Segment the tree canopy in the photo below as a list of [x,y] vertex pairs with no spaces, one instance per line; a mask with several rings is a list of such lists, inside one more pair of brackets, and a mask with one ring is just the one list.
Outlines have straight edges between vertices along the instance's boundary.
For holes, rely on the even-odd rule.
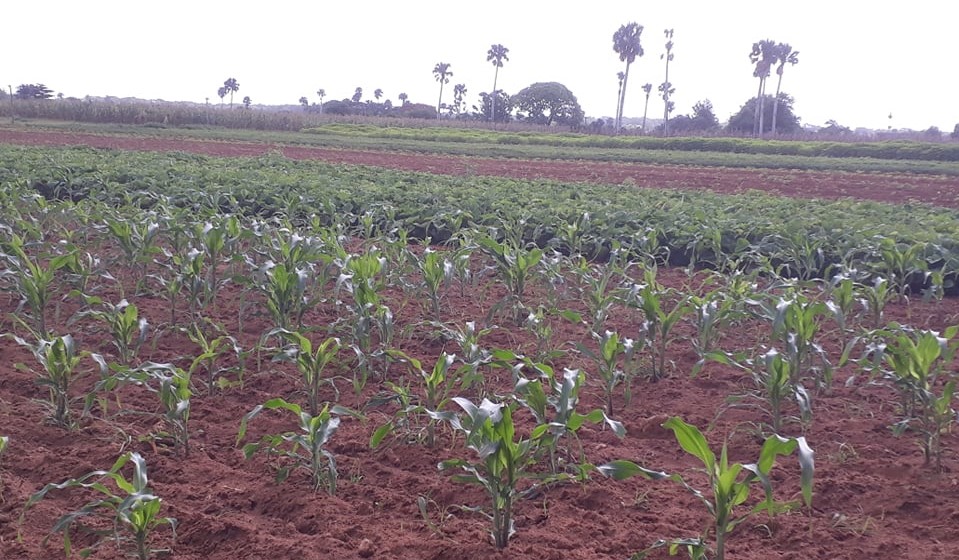
[[[759,117],[763,123],[763,132],[770,131],[772,126],[772,116],[774,101],[771,95],[766,95],[762,106],[763,116],[758,115],[757,105],[758,101],[756,97],[749,99],[736,114],[731,117],[727,126],[727,131],[741,133],[752,133],[758,125],[755,118]],[[779,108],[777,116],[777,131],[788,134],[796,132],[800,129],[799,118],[793,113],[793,98],[785,93],[780,93],[779,100]]]
[[693,111],[691,115],[682,115],[675,117],[670,121],[669,125],[670,131],[681,133],[706,132],[718,130],[719,126],[718,120],[714,113],[712,103],[708,99],[698,102],[692,107]]
[[20,99],[49,99],[53,97],[53,92],[46,86],[42,84],[22,84],[17,87],[15,96]]
[[571,126],[578,126],[583,122],[584,114],[575,96],[566,86],[557,82],[542,82],[532,84],[510,98],[514,108],[525,115],[518,115],[524,120],[538,124],[551,125],[555,124]]

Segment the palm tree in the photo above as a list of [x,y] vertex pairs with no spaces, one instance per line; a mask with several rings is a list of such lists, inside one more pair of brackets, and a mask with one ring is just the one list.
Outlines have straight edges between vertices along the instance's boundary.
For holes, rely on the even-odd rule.
[[223,103],[223,101],[227,93],[227,89],[225,86],[221,86],[218,90],[217,93],[221,100],[221,107]]
[[323,112],[323,99],[325,98],[326,94],[325,89],[321,88],[319,89],[318,89],[316,93],[320,100],[319,107],[319,111],[321,115]]
[[362,98],[363,91],[362,87],[357,87],[351,99],[354,103],[359,103]]
[[613,49],[619,56],[620,60],[626,62],[626,66],[623,76],[623,80],[617,107],[615,127],[618,132],[621,128],[622,124],[624,102],[627,89],[630,65],[639,57],[643,56],[644,52],[640,42],[643,26],[632,22],[620,27],[613,35]]
[[666,64],[665,69],[665,78],[663,83],[660,88],[664,102],[664,111],[663,136],[668,136],[668,130],[669,116],[671,109],[670,97],[675,90],[669,80],[669,64],[674,58],[672,51],[673,44],[672,40],[673,34],[673,29],[665,29],[666,42],[665,47],[666,52],[660,57],[665,60]]
[[374,97],[377,101],[382,98],[383,94],[383,93],[382,89],[378,88],[377,87],[374,91]]
[[405,106],[407,103],[408,99],[408,95],[405,93],[401,93],[398,95],[398,99],[402,102],[400,103]]
[[648,110],[648,105],[651,93],[652,87],[652,83],[646,83],[641,87],[645,94],[645,104],[642,129],[645,133],[646,130],[646,122]]
[[230,94],[230,106],[232,109],[233,103],[233,94],[239,91],[239,84],[235,78],[228,78],[224,83],[224,87],[226,91]]
[[439,118],[442,105],[442,100],[444,84],[448,83],[450,78],[453,74],[449,69],[451,64],[442,62],[434,65],[433,74],[440,85],[439,98],[437,108],[437,118]]
[[491,106],[490,119],[495,122],[496,114],[495,110],[497,93],[498,70],[503,66],[503,62],[509,60],[508,55],[509,49],[500,44],[492,44],[487,54],[487,61],[489,61],[495,66],[493,90],[491,96]]
[[301,96],[303,97],[299,98],[299,102],[304,108],[304,110],[307,110],[309,106],[309,102],[307,97],[305,96]]
[[776,47],[775,52],[778,63],[776,71],[778,78],[777,82],[776,95],[774,99],[774,107],[772,117],[772,125],[771,132],[774,137],[776,133],[779,99],[784,68],[787,63],[794,65],[798,63],[798,51],[793,51],[791,45],[784,43],[779,43]]
[[616,109],[616,118],[618,118],[618,114],[620,101],[622,99],[622,95],[623,83],[625,76],[624,72],[620,71],[621,72],[617,72],[618,84],[617,102]]
[[242,101],[245,108],[248,109],[250,108],[252,101],[250,97],[249,96],[245,96]]
[[759,78],[759,85],[754,120],[754,134],[761,135],[763,131],[764,122],[763,124],[764,116],[763,109],[765,89],[765,83],[770,74],[771,67],[775,60],[775,42],[767,39],[754,43],[749,56],[751,63],[756,65],[753,73],[754,77]]
[[459,115],[463,107],[465,98],[467,91],[465,84],[456,84],[454,87],[454,109],[456,114]]

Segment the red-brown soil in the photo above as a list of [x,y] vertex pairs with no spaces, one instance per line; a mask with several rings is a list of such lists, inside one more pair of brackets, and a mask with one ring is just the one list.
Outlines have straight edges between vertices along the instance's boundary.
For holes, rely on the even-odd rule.
[[[10,446],[0,464],[0,558],[61,558],[58,535],[41,543],[58,516],[93,497],[76,491],[53,493],[19,520],[27,498],[44,485],[110,466],[120,454],[135,449],[148,461],[152,487],[164,500],[163,514],[179,519],[173,559],[339,558],[423,558],[622,559],[658,539],[697,535],[707,523],[703,504],[673,483],[640,481],[613,482],[595,474],[587,483],[560,483],[517,505],[515,534],[506,552],[497,553],[489,542],[486,519],[459,506],[486,506],[481,490],[455,483],[435,467],[442,459],[473,456],[443,428],[435,449],[395,440],[375,452],[367,446],[371,434],[396,408],[367,408],[364,403],[387,386],[375,377],[358,398],[348,384],[354,370],[351,350],[344,349],[328,373],[339,376],[340,403],[365,411],[366,421],[345,419],[329,445],[338,462],[340,481],[336,496],[313,492],[301,471],[279,486],[273,480],[273,462],[259,457],[246,461],[235,442],[241,416],[276,395],[304,403],[297,374],[288,365],[248,360],[244,385],[207,394],[198,377],[191,420],[192,453],[180,458],[161,440],[155,446],[145,436],[164,427],[158,420],[135,412],[157,411],[156,397],[135,386],[121,390],[122,414],[111,396],[107,418],[97,408],[72,432],[45,423],[47,390],[35,384],[38,363],[28,351],[6,337],[0,339],[0,435],[10,436]],[[805,434],[816,453],[815,497],[812,511],[794,511],[771,519],[759,514],[740,525],[728,541],[728,559],[895,559],[959,558],[959,437],[946,435],[943,473],[925,466],[914,436],[893,437],[889,426],[896,420],[895,392],[871,385],[848,366],[837,373],[834,391],[816,397],[813,421]],[[694,486],[703,484],[696,465],[658,424],[674,414],[705,430],[714,449],[728,438],[732,460],[754,461],[759,446],[751,423],[763,420],[760,412],[737,409],[719,413],[728,397],[749,385],[742,372],[711,364],[696,378],[688,376],[696,359],[689,342],[694,328],[682,322],[677,340],[670,346],[671,376],[655,384],[638,380],[629,406],[617,391],[615,417],[626,425],[627,437],[621,441],[608,431],[588,424],[580,433],[586,459],[595,464],[623,457],[654,468],[683,473]],[[734,191],[766,184],[761,177],[819,178],[775,185],[778,192],[814,196],[815,187],[834,197],[845,175],[550,162],[526,162],[284,148],[289,156],[340,158],[358,163],[447,172],[499,172],[617,182],[632,176],[637,185],[666,186],[647,177],[652,170],[674,182],[701,174],[703,187]],[[442,351],[457,352],[455,347],[430,334],[420,296],[390,288],[386,300],[398,320],[396,346],[430,366]],[[106,147],[191,150],[220,155],[256,155],[274,147],[242,144],[43,134],[15,136],[3,131],[0,141],[28,143],[79,142]],[[228,285],[205,312],[249,350],[270,325],[259,296]],[[171,309],[161,296],[130,297],[154,328],[138,358],[187,366],[199,350],[183,333],[165,329]],[[67,325],[78,305],[63,285],[48,315],[55,333],[72,333],[81,349],[113,356],[108,334],[91,319]],[[445,294],[444,319],[457,325],[482,320],[504,291],[491,277],[461,295],[456,285]],[[938,330],[959,322],[959,299],[925,303],[892,303],[886,319]],[[910,178],[909,187],[896,186],[898,178],[850,175],[849,180],[869,183],[868,198],[901,200],[905,195],[955,207],[955,197],[925,191],[943,178]],[[536,344],[528,333],[498,316],[499,327],[483,339],[483,346],[531,352]],[[753,320],[725,332],[720,344],[726,350],[754,349],[768,343],[768,327]],[[778,498],[798,497],[798,468],[794,457],[781,458],[773,473]],[[601,391],[594,367],[571,351],[556,367],[583,367],[593,378],[584,392],[581,412],[601,406]],[[292,415],[265,413],[251,421],[248,442],[264,434],[296,429]],[[554,344],[569,351],[573,342],[588,342],[585,326],[556,320]],[[0,332],[24,332],[11,321],[19,300],[12,292],[0,292]],[[637,332],[640,315],[620,309],[606,326],[628,335]],[[324,329],[339,317],[328,302],[308,313],[304,323]],[[661,270],[660,281],[674,287],[699,286],[680,270]],[[509,372],[487,370],[491,387],[501,395],[509,388]],[[97,377],[92,359],[84,359],[77,394]],[[840,351],[832,322],[826,321],[824,338],[834,360]],[[157,548],[171,546],[169,529],[159,528],[152,543]],[[119,559],[124,555],[108,543],[94,557]],[[529,288],[533,304],[544,302],[544,287],[536,283]],[[416,507],[419,496],[427,499],[431,530]],[[100,294],[114,302],[120,295],[106,286]],[[529,415],[520,412],[521,431],[529,429]],[[396,381],[403,368],[394,364],[389,377]],[[582,310],[582,304],[567,298],[564,305]],[[799,426],[791,423],[788,432],[798,436]],[[336,398],[328,387],[323,398]]]
[[646,188],[704,189],[726,193],[760,190],[777,195],[811,198],[854,198],[896,203],[919,202],[946,207],[959,208],[959,177],[892,173],[855,173],[764,169],[751,169],[579,161],[526,160],[371,151],[328,149],[284,145],[118,136],[0,129],[0,143],[35,145],[86,145],[103,148],[154,151],[185,151],[214,156],[251,157],[278,150],[288,157],[451,175],[481,175],[608,184],[628,184]]
[[[283,485],[274,483],[271,463],[260,457],[245,461],[235,440],[241,417],[256,405],[276,396],[305,403],[296,373],[287,365],[249,359],[244,384],[208,395],[198,374],[191,418],[192,453],[179,458],[163,440],[154,445],[143,437],[164,427],[157,418],[136,413],[157,410],[156,397],[135,386],[120,391],[121,414],[112,396],[106,419],[95,410],[74,432],[45,423],[44,389],[35,384],[36,359],[9,338],[0,339],[0,432],[12,438],[0,470],[4,486],[0,508],[0,557],[49,559],[60,555],[58,535],[46,547],[41,543],[58,516],[92,497],[73,490],[52,494],[18,521],[25,500],[44,485],[110,466],[121,453],[136,449],[147,459],[153,488],[164,500],[163,514],[179,519],[172,557],[180,559],[287,558],[424,558],[623,559],[658,539],[697,535],[708,519],[701,503],[673,483],[639,480],[612,482],[595,473],[587,483],[558,483],[516,506],[516,533],[507,552],[497,553],[489,542],[486,519],[459,507],[487,505],[480,489],[455,483],[437,469],[438,461],[472,455],[443,428],[436,448],[397,440],[374,452],[367,446],[371,434],[396,408],[365,408],[368,399],[388,388],[378,377],[356,398],[348,381],[355,368],[350,350],[344,349],[328,374],[339,376],[340,404],[364,410],[366,421],[346,419],[328,447],[337,457],[340,479],[336,496],[312,492],[306,475],[297,471]],[[893,437],[889,427],[895,419],[895,392],[868,385],[863,377],[845,384],[856,371],[848,367],[839,372],[833,392],[816,397],[813,422],[805,434],[817,455],[813,510],[750,518],[729,539],[728,557],[746,560],[825,558],[835,559],[896,558],[915,560],[959,557],[959,456],[959,437],[947,435],[943,473],[925,466],[914,437]],[[610,431],[589,425],[580,432],[583,451],[594,465],[624,457],[657,469],[683,473],[693,484],[703,484],[695,464],[659,424],[674,414],[705,430],[716,449],[728,437],[732,460],[754,461],[759,445],[753,423],[764,420],[760,412],[735,409],[718,414],[726,398],[749,385],[741,372],[712,364],[696,379],[688,375],[696,359],[689,343],[693,326],[680,323],[678,339],[670,346],[671,376],[656,383],[637,381],[629,406],[617,390],[615,417],[626,424],[627,438],[619,441]],[[456,352],[456,347],[430,334],[420,296],[390,288],[386,300],[397,316],[397,346],[430,368],[441,351]],[[154,328],[138,359],[188,365],[199,349],[182,333],[164,329],[171,311],[163,298],[147,295],[131,298]],[[229,285],[206,312],[249,349],[270,325],[258,296]],[[480,322],[504,292],[493,278],[462,295],[455,285],[445,294],[444,315],[450,323]],[[74,334],[80,349],[114,355],[101,324],[86,320],[66,326],[77,304],[61,292],[49,316],[56,332]],[[892,304],[886,318],[936,330],[959,321],[959,299],[937,303]],[[482,340],[483,346],[532,352],[536,343],[528,333],[498,316],[499,327]],[[724,333],[720,345],[727,350],[756,348],[768,342],[768,328],[751,320]],[[778,499],[798,497],[798,464],[793,456],[780,459],[773,473]],[[571,351],[554,365],[585,368],[591,376],[580,411],[602,406],[602,392],[593,366]],[[293,415],[266,412],[251,422],[248,442],[264,434],[296,429]],[[588,340],[586,326],[556,320],[554,343],[561,349]],[[627,335],[637,332],[640,315],[619,308],[606,326]],[[324,328],[338,318],[332,304],[322,304],[306,315],[306,324]],[[680,270],[661,270],[659,280],[672,287],[693,289],[701,284]],[[18,301],[9,293],[0,300],[4,331],[20,331],[9,319]],[[486,370],[490,386],[501,395],[509,389],[509,372]],[[89,387],[96,375],[92,360],[84,359],[79,387]],[[437,530],[432,532],[416,507],[420,496],[428,499],[428,513]],[[160,527],[152,544],[170,547],[170,531]],[[122,555],[108,544],[94,557],[119,559]],[[543,286],[532,285],[530,302],[544,302]],[[825,341],[836,339],[831,322],[825,324]],[[404,368],[394,364],[389,377],[398,381]],[[529,430],[529,414],[520,413],[521,431]],[[581,304],[566,297],[568,307],[583,309]],[[799,426],[792,423],[787,431],[798,435]],[[839,344],[827,343],[836,358]],[[336,398],[328,387],[322,397]]]

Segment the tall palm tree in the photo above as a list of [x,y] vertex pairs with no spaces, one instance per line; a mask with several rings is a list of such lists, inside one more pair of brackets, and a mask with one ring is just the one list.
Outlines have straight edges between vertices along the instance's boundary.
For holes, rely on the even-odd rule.
[[784,68],[787,63],[794,65],[799,62],[798,55],[799,51],[793,51],[791,45],[784,43],[779,43],[776,47],[776,60],[778,64],[776,71],[778,76],[776,92],[772,117],[772,126],[771,131],[774,137],[776,133],[779,99]]
[[398,99],[400,100],[402,105],[407,105],[408,95],[404,92],[403,92],[398,95]]
[[381,88],[376,88],[374,91],[374,98],[377,100],[381,99],[383,95],[383,92]]
[[435,65],[433,71],[435,78],[440,84],[439,98],[437,108],[437,118],[439,118],[442,105],[442,100],[444,84],[449,83],[449,79],[453,74],[450,70],[450,64],[442,62]]
[[775,49],[776,45],[774,41],[766,39],[753,44],[752,49],[749,56],[751,63],[755,64],[753,75],[759,79],[759,86],[756,106],[754,118],[754,134],[758,135],[762,135],[764,124],[764,114],[763,110],[766,80],[770,74],[770,70],[775,61]]
[[616,118],[618,118],[619,104],[622,97],[623,82],[625,77],[625,73],[621,71],[617,72],[618,84],[617,102],[616,109]]
[[669,63],[673,60],[674,56],[672,52],[673,44],[672,38],[673,36],[673,29],[666,29],[664,33],[666,38],[665,49],[665,53],[660,57],[666,61],[665,70],[665,79],[660,89],[664,102],[664,112],[663,135],[668,137],[668,130],[669,116],[671,109],[670,97],[675,91],[669,80]]
[[640,42],[643,26],[632,22],[621,26],[613,35],[613,49],[619,56],[620,60],[626,63],[616,114],[615,127],[618,132],[621,128],[622,124],[624,102],[626,94],[630,67],[637,57],[643,56],[644,52]]
[[228,78],[224,83],[224,87],[226,91],[230,94],[230,106],[232,109],[233,103],[233,97],[234,93],[238,92],[239,88],[239,84],[235,78]]
[[319,109],[320,114],[324,113],[323,112],[323,99],[325,98],[326,94],[325,89],[321,88],[319,89],[318,89],[316,93],[318,96],[320,100]]
[[503,67],[503,62],[509,60],[508,55],[509,49],[500,44],[492,44],[487,54],[487,61],[491,62],[495,68],[493,90],[491,94],[491,108],[490,119],[495,123],[496,115],[495,109],[496,105],[498,73],[499,68]]
[[221,86],[218,90],[217,93],[221,100],[221,108],[224,101],[223,101],[227,93],[227,89],[225,86]]
[[652,87],[652,83],[646,83],[641,87],[645,94],[645,104],[643,120],[642,129],[645,133],[646,129],[646,125],[648,109],[648,105],[651,93]]

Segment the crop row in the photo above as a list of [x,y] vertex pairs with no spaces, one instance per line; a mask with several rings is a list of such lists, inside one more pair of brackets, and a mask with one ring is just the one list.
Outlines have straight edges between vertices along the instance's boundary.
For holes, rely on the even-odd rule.
[[[734,247],[677,245],[681,208],[700,230],[715,222],[748,238],[755,216],[735,211],[777,199],[744,197],[685,200],[688,194],[604,190],[486,180],[435,180],[465,199],[465,210],[446,197],[433,206],[448,212],[428,220],[416,210],[444,192],[422,176],[299,164],[272,156],[225,165],[202,157],[99,153],[87,150],[23,150],[23,156],[48,159],[6,168],[2,204],[2,288],[20,300],[20,313],[7,320],[7,336],[35,356],[37,381],[48,391],[48,417],[64,429],[110,418],[113,395],[139,389],[156,395],[160,438],[189,461],[192,400],[242,390],[246,376],[261,374],[264,356],[294,372],[300,383],[294,398],[271,397],[238,420],[237,441],[247,459],[263,454],[275,459],[278,482],[304,470],[314,490],[337,492],[336,457],[328,448],[342,420],[384,410],[385,421],[370,432],[371,445],[436,445],[440,434],[460,434],[463,450],[439,466],[456,480],[483,488],[494,544],[505,548],[515,530],[514,518],[525,497],[559,483],[586,482],[595,471],[617,479],[638,476],[676,482],[704,501],[711,522],[695,537],[662,542],[701,558],[710,542],[721,559],[727,535],[750,515],[798,507],[774,499],[769,474],[778,455],[799,454],[804,503],[812,499],[812,451],[804,437],[780,437],[779,433],[803,431],[813,422],[816,399],[831,392],[836,367],[855,361],[864,375],[899,395],[895,430],[918,438],[929,467],[941,467],[943,435],[956,419],[951,400],[956,381],[948,368],[956,348],[954,327],[939,333],[884,321],[885,304],[911,296],[944,297],[948,270],[934,267],[930,229],[865,236],[873,244],[848,250],[836,262],[819,261],[835,247],[832,237],[798,255],[768,252],[773,233]],[[764,438],[756,463],[730,463],[725,446],[717,455],[698,429],[675,417],[664,424],[707,471],[705,486],[622,459],[593,467],[575,446],[577,432],[587,423],[601,424],[620,436],[625,429],[615,415],[630,403],[635,385],[669,377],[680,330],[684,328],[702,367],[714,362],[744,371],[752,385],[735,399],[757,409]],[[150,491],[144,456],[129,452],[107,469],[43,487],[26,503],[29,510],[52,492],[73,488],[91,490],[99,497],[61,519],[53,529],[67,536],[90,514],[101,513],[114,523],[110,538],[128,534],[140,559],[151,555],[151,532],[175,520],[161,516],[162,500]],[[462,323],[446,321],[447,300],[458,290],[465,295],[487,280],[496,283],[501,295],[483,316]],[[141,358],[147,340],[186,333],[199,351],[161,364]],[[755,320],[770,334],[762,349],[721,347],[721,334]],[[659,270],[684,250],[686,265],[707,264],[724,272],[699,276],[692,265],[682,290],[662,285]],[[294,428],[246,442],[255,418],[272,411],[290,413]],[[417,359],[403,350],[415,336],[438,336],[457,351]],[[485,339],[499,322],[535,341],[527,349],[490,347]],[[605,220],[615,207],[630,212],[626,200],[657,208],[661,222]],[[139,314],[136,302],[145,296],[169,301],[170,319],[153,327]],[[844,203],[836,208],[834,236],[857,236],[855,209],[884,207]],[[242,304],[230,326],[212,320],[225,287],[239,289]],[[93,353],[64,329],[94,324],[111,346]],[[601,204],[545,220],[560,191],[570,203]],[[352,409],[341,406],[337,382],[345,378],[366,405]],[[395,293],[422,304],[419,321],[398,316]],[[581,332],[575,348],[558,344],[553,332],[567,322]],[[254,341],[241,340],[242,324],[264,316],[267,326]],[[580,410],[580,394],[601,394],[601,409]],[[85,393],[76,382],[91,360],[97,366]],[[752,510],[742,505],[756,484],[765,497]],[[61,305],[76,308],[70,321],[50,321]],[[589,195],[626,195],[604,206]],[[790,202],[794,214],[809,203],[822,212],[829,204]],[[793,244],[815,243],[803,229]],[[1,440],[8,454],[16,455],[16,441]],[[911,217],[899,208],[899,225]],[[317,320],[322,307],[332,319]],[[246,197],[262,197],[255,208]]]
[[740,269],[766,266],[801,279],[829,277],[840,265],[868,272],[895,267],[898,281],[917,289],[934,284],[951,291],[956,273],[959,221],[954,210],[907,204],[893,206],[869,202],[798,200],[753,193],[721,195],[698,191],[659,190],[472,177],[448,177],[293,161],[274,154],[258,158],[229,160],[175,153],[163,155],[89,150],[4,147],[0,149],[0,180],[5,188],[37,192],[49,199],[93,199],[113,205],[132,205],[147,210],[159,204],[196,213],[228,213],[252,219],[285,219],[296,225],[338,225],[384,231],[401,226],[410,238],[444,243],[464,227],[485,228],[495,237],[570,253],[579,252],[598,260],[606,259],[614,241],[632,246],[640,243],[672,265]]
[[572,133],[504,132],[481,129],[460,129],[445,127],[387,127],[364,124],[331,123],[303,131],[314,134],[329,134],[387,139],[402,139],[439,142],[461,142],[479,144],[507,144],[573,147],[614,148],[636,150],[659,150],[713,152],[728,154],[759,154],[793,156],[843,158],[864,158],[931,161],[959,161],[959,143],[929,143],[906,141],[866,142],[797,141],[760,140],[743,138],[713,137],[602,136]]

